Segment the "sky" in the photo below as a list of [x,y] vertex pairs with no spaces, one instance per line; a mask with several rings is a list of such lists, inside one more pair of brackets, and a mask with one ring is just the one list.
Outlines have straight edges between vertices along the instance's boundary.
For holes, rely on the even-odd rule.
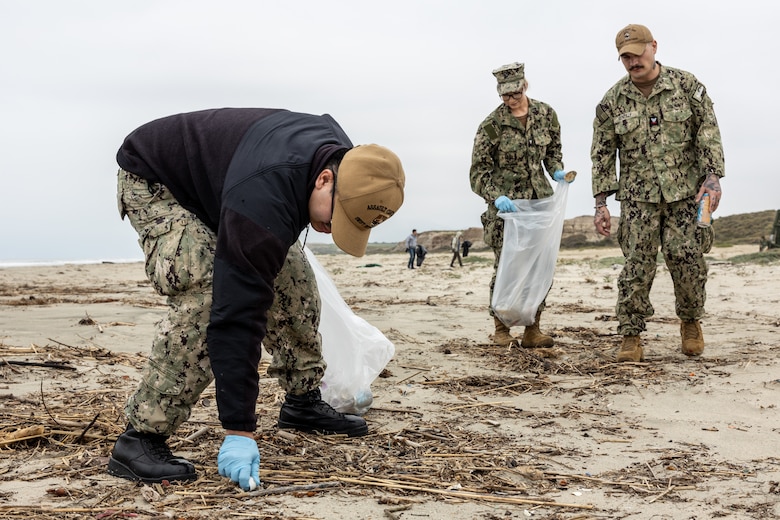
[[[412,230],[455,230],[478,226],[486,203],[471,191],[468,178],[473,139],[480,122],[500,103],[492,70],[510,62],[524,62],[530,97],[550,104],[560,117],[565,168],[579,173],[569,193],[566,218],[593,214],[589,155],[595,106],[607,90],[625,74],[613,42],[619,29],[632,22],[648,26],[658,43],[657,59],[663,64],[692,72],[708,89],[720,125],[726,161],[722,203],[714,217],[780,208],[780,183],[773,154],[780,144],[780,100],[775,92],[780,79],[777,6],[768,1],[684,0],[647,2],[559,0],[370,1],[170,0],[119,2],[100,0],[0,0],[0,262],[109,261],[143,259],[134,230],[116,211],[116,151],[127,134],[148,121],[176,113],[219,107],[267,107],[334,116],[355,144],[376,143],[390,148],[400,156],[407,176],[405,203],[397,215],[372,231],[371,242],[401,242]],[[330,237],[311,230],[307,241],[330,243]],[[612,215],[619,214],[617,202],[609,198]]]

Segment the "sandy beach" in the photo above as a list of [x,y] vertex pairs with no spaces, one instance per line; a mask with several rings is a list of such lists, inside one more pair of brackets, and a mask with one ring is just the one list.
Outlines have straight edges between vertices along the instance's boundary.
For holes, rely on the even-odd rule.
[[619,344],[614,313],[616,282],[622,260],[618,249],[561,250],[541,329],[557,340],[553,349],[499,348],[488,343],[493,324],[487,310],[492,258],[490,252],[471,252],[461,267],[449,268],[450,254],[429,253],[420,269],[406,270],[406,254],[318,256],[350,308],[392,340],[396,354],[371,387],[375,401],[365,416],[371,432],[365,438],[351,439],[277,430],[276,421],[283,392],[261,367],[258,442],[261,454],[261,489],[247,494],[217,474],[216,457],[222,438],[212,386],[207,389],[191,418],[170,441],[173,450],[195,462],[200,479],[186,484],[144,486],[109,476],[104,469],[115,438],[124,428],[123,403],[136,386],[155,324],[166,310],[164,299],[154,294],[140,262],[0,268],[0,518],[351,519],[369,520],[478,519],[763,519],[780,517],[780,264],[733,263],[734,256],[758,251],[755,245],[713,249],[707,256],[710,269],[706,318],[702,322],[706,345],[702,358],[688,358],[681,353],[671,278],[660,263],[651,296],[655,311],[644,336],[645,362],[616,364],[613,357]]

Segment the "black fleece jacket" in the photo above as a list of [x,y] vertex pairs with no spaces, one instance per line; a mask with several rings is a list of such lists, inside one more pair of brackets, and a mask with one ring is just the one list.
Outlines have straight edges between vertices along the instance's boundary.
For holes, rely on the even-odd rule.
[[213,301],[207,335],[208,350],[215,381],[220,420],[224,428],[252,432],[257,424],[255,409],[258,392],[258,365],[267,325],[267,313],[274,299],[274,281],[282,266],[289,249],[309,222],[308,203],[314,180],[333,154],[351,148],[352,144],[343,130],[329,115],[316,116],[277,109],[245,108],[223,108],[175,115],[147,123],[130,134],[117,152],[117,162],[122,169],[168,187],[179,203],[189,210],[216,232],[217,244],[214,262]]

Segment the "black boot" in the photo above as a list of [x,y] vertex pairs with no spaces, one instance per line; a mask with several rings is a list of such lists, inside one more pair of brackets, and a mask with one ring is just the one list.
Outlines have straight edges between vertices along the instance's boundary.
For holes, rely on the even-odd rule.
[[336,411],[326,402],[322,400],[320,390],[316,389],[299,396],[287,394],[281,409],[278,424],[279,428],[286,429],[294,429],[306,432],[319,432],[325,434],[345,434],[351,437],[367,435],[368,428],[365,420],[359,416],[341,413]]
[[175,457],[171,452],[166,443],[167,437],[160,435],[137,432],[132,426],[128,426],[125,432],[118,437],[108,464],[108,474],[132,480],[150,483],[158,483],[164,481],[196,480],[196,473],[193,464],[182,458]]

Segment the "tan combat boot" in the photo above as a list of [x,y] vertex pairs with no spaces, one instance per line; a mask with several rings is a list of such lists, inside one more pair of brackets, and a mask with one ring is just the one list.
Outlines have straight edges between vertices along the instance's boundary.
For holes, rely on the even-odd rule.
[[688,356],[697,356],[701,355],[704,349],[704,344],[703,335],[700,323],[697,319],[693,321],[681,321],[682,352]]
[[640,344],[640,338],[637,334],[636,336],[623,336],[623,340],[621,348],[617,355],[617,362],[638,362],[643,360],[643,350]]
[[510,330],[499,318],[494,316],[495,328],[495,334],[491,336],[491,339],[494,344],[501,346],[509,346],[512,342],[516,342],[516,338],[510,334]]
[[540,331],[539,324],[541,312],[536,312],[535,321],[532,325],[526,326],[521,342],[521,346],[525,348],[534,348],[551,347],[554,345],[554,341],[552,337],[544,334]]

